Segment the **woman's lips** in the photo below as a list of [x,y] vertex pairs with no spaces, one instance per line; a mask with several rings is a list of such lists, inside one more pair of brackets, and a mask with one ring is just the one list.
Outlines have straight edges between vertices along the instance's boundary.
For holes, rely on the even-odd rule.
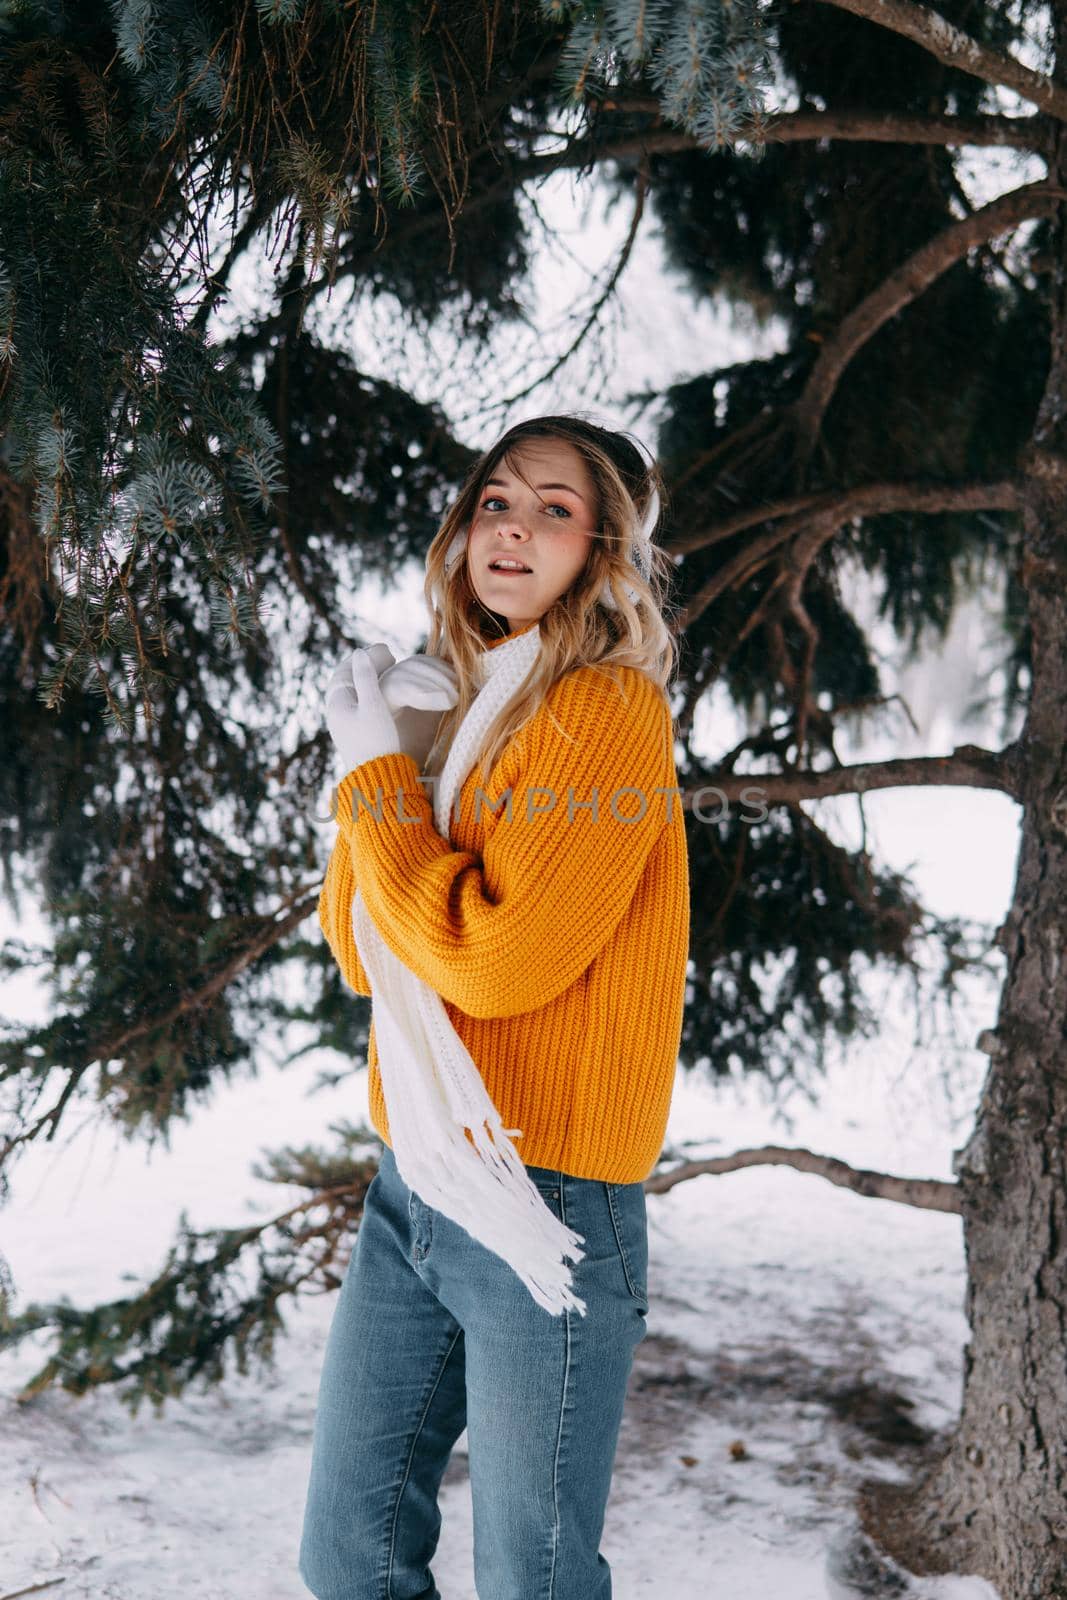
[[498,576],[509,576],[513,577],[534,575],[528,570],[522,570],[514,568],[504,568],[491,566],[487,569],[491,575]]

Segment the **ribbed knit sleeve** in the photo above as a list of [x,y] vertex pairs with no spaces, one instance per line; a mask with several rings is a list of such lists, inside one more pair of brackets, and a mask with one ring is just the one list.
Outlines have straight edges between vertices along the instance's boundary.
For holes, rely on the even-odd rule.
[[351,911],[355,888],[348,831],[342,826],[337,832],[318,903],[320,925],[345,980],[355,992],[367,996],[371,994],[370,982],[360,959],[352,928]]
[[[363,763],[344,777],[338,792],[338,822],[349,830],[355,871],[370,914],[387,946],[445,999],[475,1018],[516,1016],[545,1005],[573,985],[609,940],[625,913],[676,800],[669,704],[656,683],[635,668],[615,668],[617,683],[601,669],[582,667],[561,678],[520,737],[525,757],[509,764],[507,787],[491,784],[486,800],[497,808],[481,856],[454,848],[434,828],[432,807],[410,756],[391,754]],[[510,790],[512,807],[509,819],[504,803]]]

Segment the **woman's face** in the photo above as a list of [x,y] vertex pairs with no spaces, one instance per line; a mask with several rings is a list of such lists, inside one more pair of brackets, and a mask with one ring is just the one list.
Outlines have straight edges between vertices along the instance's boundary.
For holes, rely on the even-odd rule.
[[[479,498],[468,538],[467,559],[472,584],[479,600],[487,608],[506,617],[510,632],[540,618],[583,572],[600,519],[596,493],[589,469],[579,451],[567,441],[546,438],[524,440],[494,469]],[[498,570],[493,563],[501,561],[519,562],[524,571]],[[520,469],[526,482],[515,474]]]

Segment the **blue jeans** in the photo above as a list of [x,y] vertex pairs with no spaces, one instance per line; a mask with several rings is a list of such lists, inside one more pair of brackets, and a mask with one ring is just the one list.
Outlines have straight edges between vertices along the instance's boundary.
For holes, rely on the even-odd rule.
[[643,1184],[609,1184],[535,1166],[526,1168],[554,1213],[583,1236],[584,1259],[572,1266],[574,1288],[588,1309],[554,1316],[536,1303],[511,1267],[444,1215],[426,1204],[403,1182],[388,1145],[366,1194],[363,1215],[331,1323],[320,1383],[299,1563],[300,1575],[317,1600],[441,1600],[430,1569],[440,1530],[438,1489],[454,1443],[467,1427],[473,1517],[475,1582],[480,1600],[610,1600],[612,1573],[599,1547],[633,1351],[646,1333],[647,1225]]

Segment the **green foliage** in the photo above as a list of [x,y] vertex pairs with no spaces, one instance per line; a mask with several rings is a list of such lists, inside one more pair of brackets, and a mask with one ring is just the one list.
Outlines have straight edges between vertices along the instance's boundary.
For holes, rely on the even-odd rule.
[[340,1284],[354,1233],[358,1230],[365,1192],[377,1168],[377,1158],[358,1155],[358,1147],[381,1146],[364,1128],[335,1125],[341,1148],[327,1154],[310,1147],[274,1152],[253,1175],[308,1191],[304,1198],[266,1221],[242,1227],[194,1231],[182,1211],[177,1238],[158,1274],[138,1292],[83,1311],[66,1298],[13,1311],[14,1283],[0,1271],[0,1350],[41,1334],[53,1345],[45,1362],[25,1383],[15,1399],[24,1404],[53,1384],[76,1395],[110,1384],[133,1416],[147,1398],[156,1413],[198,1379],[206,1390],[226,1377],[228,1360],[240,1375],[248,1374],[250,1357],[263,1367],[271,1363],[276,1333],[284,1332],[283,1303],[299,1294],[333,1292]]
[[[220,233],[222,196],[252,236],[274,218],[281,238],[294,225],[313,270],[339,250],[342,235],[369,257],[388,201],[416,211],[424,231],[440,216],[440,197],[457,194],[475,107],[466,68],[480,51],[534,48],[534,30],[479,34],[480,17],[455,4],[452,28],[425,31],[423,4],[361,6],[355,27],[347,9],[328,3],[265,5],[240,17],[229,7],[192,0],[161,6],[150,0],[96,0],[70,16],[62,7],[26,6],[10,13],[11,35],[0,62],[0,438],[0,466],[31,494],[32,525],[45,553],[58,621],[55,659],[41,672],[38,690],[51,708],[75,685],[99,697],[109,721],[129,735],[139,714],[152,721],[171,650],[159,599],[176,554],[206,598],[211,626],[225,647],[263,637],[255,567],[277,524],[284,442],[257,400],[253,377],[190,322],[184,303]],[[494,274],[521,262],[513,200],[510,220],[498,209],[499,253],[449,238],[445,288],[437,250],[428,251],[406,297],[422,311],[464,291],[454,272],[478,273],[478,293],[495,302]],[[334,83],[323,85],[321,61],[333,63]],[[463,93],[455,88],[457,57],[464,61]],[[405,296],[399,276],[387,286]]]
[[[161,570],[178,550],[209,598],[220,633],[248,633],[257,619],[249,565],[268,528],[264,515],[281,485],[277,437],[231,360],[181,324],[159,260],[137,257],[125,198],[130,140],[116,134],[102,81],[56,51],[33,57],[24,45],[20,81],[29,105],[19,129],[33,126],[33,138],[0,139],[0,215],[7,246],[0,283],[8,353],[0,403],[4,467],[33,490],[32,525],[50,564],[58,620],[58,657],[40,676],[38,691],[46,706],[58,704],[70,680],[101,697],[109,719],[129,734],[139,692],[147,710],[169,642],[158,605]],[[108,669],[111,655],[134,670],[128,679]],[[12,239],[34,240],[33,249],[11,252]]]
[[420,29],[422,7],[418,0],[397,0],[391,6],[378,6],[368,41],[368,53],[372,82],[372,102],[379,125],[387,131],[383,164],[383,185],[386,195],[410,205],[425,181],[426,170],[417,148],[417,132],[433,84],[426,57],[428,47]]
[[566,22],[568,30],[560,61],[558,85],[572,103],[581,106],[590,94],[602,95],[627,73],[644,68],[666,119],[690,131],[702,147],[710,150],[732,145],[747,124],[761,125],[764,108],[761,91],[771,82],[771,67],[762,35],[760,9],[752,0],[580,0],[574,5],[562,0],[539,0],[539,9],[547,19]]
[[691,879],[700,886],[692,933],[680,1061],[685,1069],[724,1078],[759,1074],[777,1093],[800,1092],[816,1105],[830,1040],[841,1046],[878,1037],[882,1019],[867,980],[873,973],[905,980],[915,1023],[915,1045],[945,1044],[970,1023],[975,981],[987,990],[1003,978],[1003,962],[987,925],[974,920],[935,916],[924,909],[906,875],[878,868],[867,852],[843,849],[801,806],[776,807],[763,817],[757,775],[743,804],[726,811],[714,793],[716,774],[692,762],[682,778],[687,787],[709,786],[700,800],[701,815],[687,818]]
[[[712,528],[741,506],[766,507],[796,491],[838,493],[869,484],[954,485],[1011,478],[1036,414],[1048,367],[1048,317],[1037,269],[1048,249],[1050,224],[1042,221],[1014,242],[1019,255],[1010,271],[990,248],[960,259],[859,346],[845,366],[819,428],[818,448],[797,479],[793,417],[820,351],[842,322],[917,250],[952,226],[960,214],[959,152],[948,145],[832,139],[770,145],[760,160],[742,151],[651,156],[651,196],[671,257],[701,300],[724,297],[774,332],[775,353],[733,363],[672,385],[662,397],[661,455],[671,480],[683,476],[686,529]],[[979,591],[994,570],[1012,585],[1021,529],[1018,513],[996,510],[928,512],[908,509],[846,519],[811,568],[804,604],[820,616],[809,692],[837,702],[879,698],[878,671],[841,595],[844,578],[862,570],[878,587],[880,610],[909,649],[947,629],[960,596]],[[804,111],[825,103],[827,113],[965,115],[978,111],[982,84],[893,33],[833,7],[821,12],[818,25],[794,7],[776,17],[777,55]],[[740,637],[781,571],[773,561],[754,569],[691,622],[685,639],[693,661],[689,701],[720,677],[747,713],[769,715],[789,705],[780,670],[761,629]],[[728,570],[753,527],[690,553],[683,566],[682,601]],[[1014,641],[999,685],[1006,729],[1018,725],[1028,645],[1008,599],[1003,625]],[[1003,13],[950,11],[945,15],[998,49],[1019,46],[1024,23]],[[630,163],[608,176],[621,193],[633,178]],[[798,660],[804,643],[790,618],[784,634]]]

